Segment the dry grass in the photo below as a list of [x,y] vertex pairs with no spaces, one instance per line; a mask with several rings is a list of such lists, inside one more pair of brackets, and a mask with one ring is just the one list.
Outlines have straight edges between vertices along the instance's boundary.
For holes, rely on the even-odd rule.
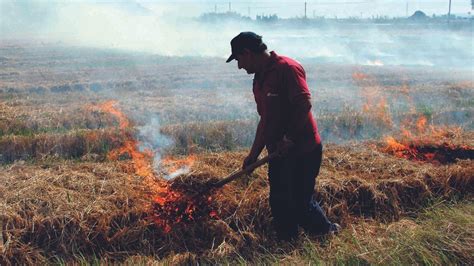
[[114,128],[101,130],[82,130],[70,131],[66,133],[46,134],[37,134],[32,137],[28,136],[17,136],[13,135],[0,138],[0,148],[2,151],[0,158],[0,163],[11,163],[18,160],[39,160],[47,158],[58,158],[92,160],[104,160],[108,152],[112,149],[119,147],[123,144],[123,134]]
[[[420,68],[389,67],[375,68],[307,63],[308,82],[313,90],[313,105],[324,142],[339,141],[346,145],[326,145],[322,170],[318,180],[317,196],[331,219],[341,223],[345,229],[340,237],[325,239],[302,235],[302,240],[291,243],[277,243],[272,229],[265,167],[218,190],[193,196],[209,183],[239,168],[253,137],[256,120],[255,104],[250,91],[251,80],[215,58],[167,58],[82,49],[78,51],[59,48],[18,49],[12,45],[2,50],[8,54],[7,67],[0,75],[0,264],[86,263],[90,262],[142,264],[251,263],[259,264],[276,262],[294,264],[329,262],[347,264],[469,263],[472,259],[472,226],[464,217],[472,218],[472,196],[474,189],[472,156],[473,138],[473,92],[472,73]],[[156,189],[165,185],[157,172],[155,182],[137,175],[132,154],[125,154],[112,161],[109,152],[129,141],[156,118],[158,126],[150,129],[174,139],[174,145],[162,152],[176,155],[194,153],[197,159],[190,173],[176,179],[163,190]],[[468,150],[467,155],[450,154],[451,160],[422,160],[393,149],[388,149],[381,139],[388,134],[408,147],[447,154],[452,147]],[[117,107],[134,122],[127,129],[117,129],[120,119],[91,106],[109,99],[118,99]],[[426,128],[452,123],[465,129],[447,130],[439,136],[416,125],[422,114],[426,118]],[[163,196],[163,191],[180,193],[181,197],[169,206],[177,209],[157,207],[156,197]],[[459,206],[459,211],[435,212],[440,202]],[[167,234],[157,218],[166,219],[172,230]],[[194,204],[192,216],[181,211]],[[410,131],[412,135],[404,139],[401,129]],[[347,141],[362,139],[369,141],[353,143]],[[430,247],[435,250],[430,258]]]
[[[140,177],[128,172],[130,162],[126,160],[114,163],[86,163],[62,162],[32,165],[21,163],[5,166],[1,182],[3,248],[2,259],[4,263],[36,263],[59,259],[67,261],[79,259],[79,254],[87,258],[95,256],[114,260],[127,258],[134,255],[151,256],[157,258],[172,257],[177,262],[203,260],[215,261],[238,256],[251,261],[263,248],[277,253],[280,245],[276,242],[271,229],[271,220],[267,201],[268,187],[264,168],[259,169],[249,178],[243,178],[210,194],[212,200],[207,203],[202,202],[208,197],[203,195],[192,219],[174,224],[170,233],[165,234],[161,228],[153,222],[153,198],[156,192]],[[463,198],[470,199],[474,190],[474,166],[470,160],[462,160],[450,165],[437,165],[400,159],[359,145],[354,145],[349,149],[345,146],[330,146],[326,148],[324,165],[318,183],[318,196],[331,219],[349,227],[358,219],[373,219],[386,223],[415,214],[436,199],[442,198],[448,200]],[[171,187],[189,195],[217,177],[223,177],[239,167],[246,152],[201,154],[189,175],[176,179]],[[218,215],[213,217],[208,214],[213,209]]]

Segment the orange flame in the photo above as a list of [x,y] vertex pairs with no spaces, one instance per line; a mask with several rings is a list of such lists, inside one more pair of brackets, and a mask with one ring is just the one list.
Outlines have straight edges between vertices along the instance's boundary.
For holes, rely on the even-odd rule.
[[352,77],[353,79],[358,81],[367,79],[370,77],[366,74],[361,72],[354,72],[352,75]]
[[361,72],[354,72],[352,75],[353,80],[361,87],[361,93],[365,98],[366,102],[362,105],[362,110],[370,115],[375,117],[376,121],[380,121],[385,125],[390,127],[393,125],[391,116],[389,112],[389,106],[385,97],[382,93],[380,85],[377,82],[375,78]]
[[161,164],[162,167],[164,172],[166,173],[168,177],[173,177],[182,173],[189,171],[189,169],[193,166],[196,159],[196,155],[192,154],[182,159],[178,159],[171,157],[169,157],[162,159]]
[[117,103],[117,101],[111,100],[109,100],[97,106],[101,111],[107,112],[115,116],[119,121],[119,125],[120,129],[125,129],[130,126],[129,125],[129,121],[125,115],[120,111],[114,107]]
[[[177,213],[175,221],[170,221],[163,219],[156,215],[151,217],[155,223],[162,227],[165,234],[170,232],[174,223],[180,223],[183,219],[192,220],[197,204],[191,200],[180,203],[187,198],[181,192],[172,190],[168,183],[163,180],[156,179],[152,168],[153,152],[150,150],[138,151],[139,142],[133,138],[131,134],[127,132],[127,128],[130,127],[130,122],[126,116],[120,110],[116,108],[117,101],[112,100],[92,107],[111,114],[117,118],[122,135],[126,137],[122,147],[109,152],[108,158],[112,160],[116,160],[123,157],[132,159],[134,173],[144,178],[146,185],[152,188],[156,196],[153,198],[154,208],[158,206],[160,210],[169,214]],[[197,157],[194,154],[182,159],[175,159],[171,157],[163,159],[161,163],[163,164],[168,175],[174,174],[181,169],[190,169]],[[212,211],[208,214],[212,218],[217,217],[217,212]],[[206,203],[210,202],[211,198],[208,198]],[[91,139],[97,136],[91,135]]]
[[145,150],[144,152],[140,152],[138,149],[139,142],[134,139],[131,135],[126,132],[126,130],[130,125],[128,118],[120,110],[116,108],[117,101],[110,100],[96,106],[101,110],[111,114],[117,118],[119,122],[119,127],[123,135],[127,137],[127,138],[124,142],[123,146],[117,149],[110,151],[108,155],[108,159],[115,160],[119,159],[123,156],[131,158],[133,162],[133,166],[136,174],[140,176],[149,178],[153,176],[153,171],[151,165],[151,163],[153,156],[152,152],[149,150]]
[[416,124],[416,126],[419,132],[424,132],[426,128],[427,118],[425,116],[421,116],[418,120]]
[[387,144],[387,149],[390,151],[394,151],[394,152],[406,150],[408,147],[405,145],[400,143],[394,139],[395,138],[388,136],[390,137],[386,137],[385,140]]
[[420,155],[416,148],[411,147],[408,145],[403,144],[399,142],[392,137],[386,137],[385,139],[386,143],[386,147],[385,147],[384,151],[392,154],[396,156],[396,157],[408,159],[415,159],[419,157]]

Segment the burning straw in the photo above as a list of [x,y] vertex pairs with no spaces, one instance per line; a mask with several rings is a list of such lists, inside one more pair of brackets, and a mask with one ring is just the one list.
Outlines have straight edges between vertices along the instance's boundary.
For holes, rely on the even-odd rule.
[[[3,251],[0,255],[0,264],[19,263],[35,264],[48,262],[57,258],[67,261],[76,259],[78,253],[88,258],[93,256],[115,260],[120,260],[137,254],[162,258],[171,256],[178,261],[192,262],[197,257],[213,259],[239,255],[249,259],[263,248],[276,252],[279,247],[273,234],[268,203],[268,184],[266,178],[266,168],[257,169],[251,177],[239,179],[218,190],[200,193],[202,188],[239,168],[247,152],[196,154],[191,172],[178,177],[171,183],[159,178],[153,171],[150,157],[139,151],[135,143],[126,147],[125,152],[111,151],[109,158],[115,158],[119,160],[100,163],[82,162],[60,162],[44,164],[26,164],[18,162],[6,167],[0,177],[0,199]],[[471,158],[459,158],[449,165],[429,164],[400,159],[392,154],[373,147],[383,147],[384,143],[364,143],[350,146],[326,145],[322,170],[318,180],[318,197],[332,220],[347,225],[359,217],[374,219],[385,222],[395,221],[422,208],[432,200],[439,197],[449,200],[455,197],[472,198],[474,190],[474,167]],[[461,133],[445,140],[459,144],[466,140],[473,141],[470,133]],[[130,135],[124,134],[126,140],[133,141]]]
[[[228,256],[237,253],[248,257],[264,243],[269,249],[275,242],[271,228],[271,220],[267,201],[268,191],[265,169],[258,169],[251,177],[238,180],[210,194],[200,196],[198,203],[193,205],[192,218],[186,212],[189,208],[187,195],[193,195],[197,188],[228,174],[238,167],[245,156],[244,152],[232,153],[208,154],[199,155],[190,175],[181,176],[170,185],[171,190],[179,191],[179,197],[170,196],[167,206],[177,206],[185,212],[174,212],[169,208],[156,208],[156,189],[143,183],[143,178],[135,174],[121,173],[121,166],[130,163],[126,160],[108,164],[100,163],[59,163],[42,170],[40,165],[12,164],[1,179],[3,200],[9,205],[2,205],[4,251],[1,256],[3,262],[36,263],[57,257],[70,260],[78,253],[88,256],[93,254],[116,259],[135,254],[150,255],[161,257],[186,252],[209,258]],[[323,168],[318,183],[318,196],[331,218],[344,224],[350,223],[355,217],[362,216],[384,221],[392,221],[421,208],[433,198],[471,197],[474,191],[473,166],[470,160],[461,160],[449,165],[440,166],[407,161],[360,146],[327,146]],[[174,221],[167,232],[154,218]]]

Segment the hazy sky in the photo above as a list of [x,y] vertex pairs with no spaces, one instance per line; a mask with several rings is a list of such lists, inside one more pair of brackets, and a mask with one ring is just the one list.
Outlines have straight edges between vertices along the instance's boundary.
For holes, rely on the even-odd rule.
[[[196,0],[191,1],[139,0],[106,1],[102,0],[0,0],[0,42],[4,39],[42,40],[46,43],[60,43],[73,45],[148,52],[172,56],[215,56],[227,58],[230,50],[229,42],[238,32],[251,30],[263,35],[265,42],[272,48],[290,56],[316,58],[328,61],[363,64],[400,64],[435,65],[441,62],[466,66],[465,60],[472,60],[472,30],[455,31],[433,30],[418,27],[414,30],[400,31],[391,30],[374,24],[353,28],[350,24],[319,28],[295,28],[287,29],[276,26],[269,27],[263,24],[235,22],[231,23],[199,23],[190,19],[174,19],[178,17],[196,17],[205,12],[224,12],[229,10],[229,2]],[[449,0],[396,0],[322,0],[320,1],[307,1],[307,17],[317,16],[336,17],[360,16],[367,17],[375,15],[400,16],[410,15],[420,9],[430,16],[434,14],[441,15],[447,13]],[[254,17],[258,14],[276,14],[280,17],[304,16],[304,1],[239,0],[231,2],[230,10]],[[467,0],[452,0],[452,14],[468,14],[471,2]]]
[[[31,3],[35,9],[40,5],[44,8],[47,6],[57,6],[66,3],[92,3],[107,4],[128,3],[132,9],[137,3],[151,10],[159,15],[180,16],[198,16],[204,12],[212,12],[216,10],[220,12],[228,11],[229,9],[254,18],[257,14],[276,14],[280,17],[284,18],[304,15],[304,0],[295,1],[281,0],[276,1],[264,0],[236,0],[232,1],[200,0],[178,0],[174,1],[166,0],[0,0],[0,16],[9,12],[8,8],[13,3],[21,6],[26,9],[31,8]],[[369,17],[375,15],[400,16],[411,15],[417,10],[421,10],[430,15],[435,14],[439,15],[448,13],[449,0],[320,0],[307,1],[307,16],[345,17],[356,16]],[[471,0],[452,0],[452,13],[467,15],[471,10]]]
[[[382,15],[393,16],[405,16],[408,8],[408,14],[411,14],[417,10],[421,10],[429,15],[436,14],[447,14],[450,0],[320,0],[318,1],[307,1],[307,16],[325,16],[330,17],[337,16],[341,17]],[[282,0],[278,1],[262,0],[215,1],[203,0],[186,1],[186,0],[171,1],[161,0],[139,0],[143,5],[159,9],[159,5],[172,8],[179,7],[178,12],[195,16],[202,12],[211,12],[216,9],[220,12],[229,10],[229,1],[231,4],[231,10],[253,17],[257,14],[276,14],[281,17],[286,17],[303,16],[304,12],[304,1],[294,1]],[[471,11],[471,0],[452,0],[452,13],[466,14]]]

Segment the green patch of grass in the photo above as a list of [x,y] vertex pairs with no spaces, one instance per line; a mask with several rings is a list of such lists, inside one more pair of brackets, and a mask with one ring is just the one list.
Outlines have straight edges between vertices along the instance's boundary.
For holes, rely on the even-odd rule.
[[418,113],[423,114],[429,121],[432,118],[434,111],[432,106],[422,105],[420,105],[416,107]]
[[328,247],[308,243],[304,245],[312,245],[312,250],[305,249],[300,255],[304,261],[314,262],[319,260],[331,262],[335,264],[365,265],[370,264],[436,264],[440,265],[447,264],[467,264],[474,259],[474,243],[473,239],[474,233],[474,205],[471,201],[458,204],[448,204],[436,205],[424,211],[415,219],[405,219],[389,224],[375,224],[371,222],[361,222],[343,230],[342,234],[332,239]]
[[410,265],[414,264],[437,265],[469,264],[474,258],[474,222],[474,204],[471,200],[458,203],[453,202],[449,203],[439,202],[419,213],[418,218],[405,218],[393,223],[386,224],[367,220],[357,220],[352,224],[343,229],[339,235],[325,238],[304,237],[296,243],[281,243],[276,247],[264,247],[245,256],[238,254],[229,257],[211,258],[190,253],[173,254],[161,259],[140,255],[129,258],[125,262],[132,262],[137,265],[156,263],[173,264],[179,262],[222,264],[230,265],[243,264],[272,264],[351,265]]
[[457,107],[464,108],[474,108],[474,97],[470,97],[465,99],[460,99],[457,103]]
[[[359,221],[346,227],[339,235],[325,239],[316,239],[309,237],[303,239],[301,245],[296,245],[295,250],[286,250],[282,252],[268,251],[268,254],[263,253],[254,258],[246,258],[247,263],[256,261],[268,263],[289,262],[287,263],[323,265],[327,263],[337,265],[369,265],[374,264],[383,265],[387,264],[395,265],[426,264],[430,265],[461,264],[467,264],[474,259],[474,229],[474,205],[472,201],[455,204],[436,204],[422,212],[416,219],[403,219],[397,222],[386,224],[370,221]],[[234,264],[233,260],[219,260],[212,263]]]

